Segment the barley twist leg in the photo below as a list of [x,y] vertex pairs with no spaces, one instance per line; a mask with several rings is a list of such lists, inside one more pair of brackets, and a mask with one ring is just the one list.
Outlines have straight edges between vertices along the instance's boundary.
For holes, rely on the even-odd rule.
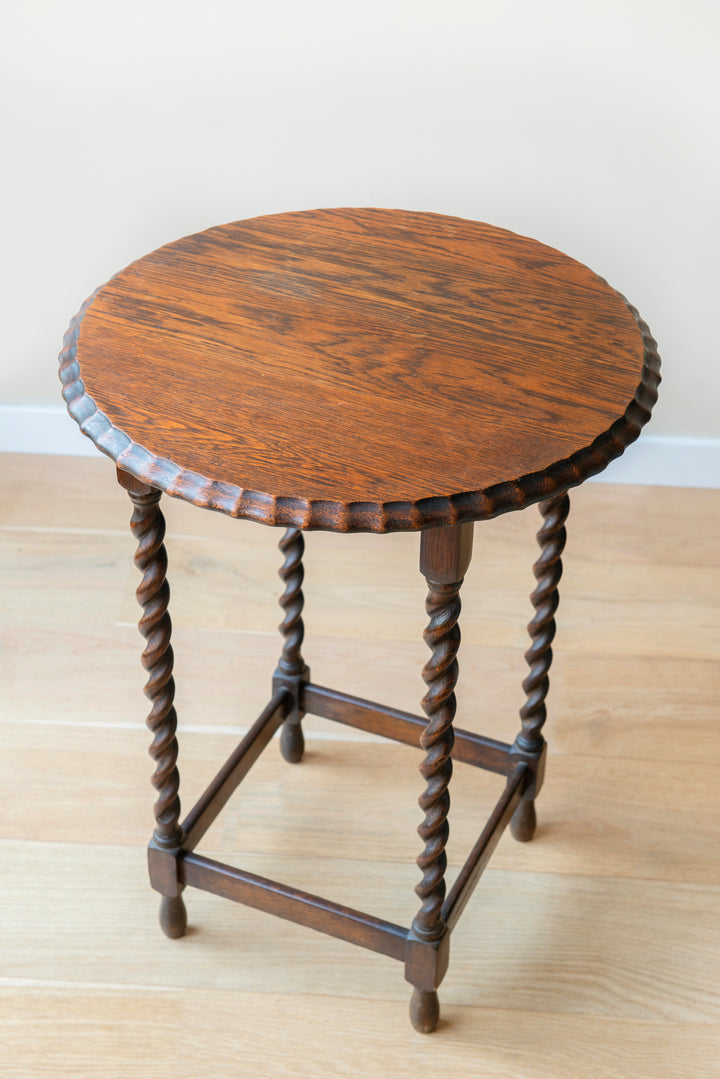
[[[565,522],[569,512],[569,496],[564,493],[540,503],[543,524],[536,537],[542,553],[532,569],[538,584],[530,599],[536,612],[528,627],[532,644],[524,656],[530,669],[523,683],[526,701],[520,712],[522,727],[513,747],[521,753],[539,758],[545,749],[545,741],[541,732],[547,716],[546,702],[549,686],[549,672],[553,657],[552,644],[556,630],[555,614],[559,603],[558,585],[562,574],[562,555],[566,540]],[[511,830],[517,840],[526,841],[531,839],[536,829],[535,798],[536,791],[531,788],[532,794],[521,801],[511,821]]]
[[421,904],[408,933],[405,962],[405,978],[414,987],[409,1009],[412,1024],[420,1033],[431,1033],[438,1024],[440,1012],[437,990],[447,970],[449,955],[450,932],[443,916],[445,894],[446,848],[449,833],[448,818],[450,803],[449,786],[452,774],[453,724],[456,708],[455,689],[458,673],[460,589],[472,557],[473,523],[424,528],[420,537],[420,568],[428,587],[426,609],[429,619],[423,638],[432,653],[422,672],[427,689],[421,704],[428,720],[420,739],[420,746],[426,752],[420,768],[426,787],[418,802],[425,817],[417,830],[425,846],[417,861],[423,877],[415,889]]
[[[460,610],[459,583],[443,585],[429,582],[426,610],[430,619],[423,638],[433,653],[422,672],[428,690],[421,703],[429,722],[420,739],[420,745],[427,752],[419,770],[426,782],[426,788],[418,801],[425,818],[417,830],[425,845],[417,861],[423,876],[415,891],[422,904],[412,923],[412,934],[418,940],[430,943],[439,941],[447,931],[441,911],[446,890],[445,875],[447,860],[445,850],[449,834],[448,817],[450,802],[449,785],[452,774],[453,720],[456,710],[455,687],[458,674],[457,653],[460,640],[458,621]],[[439,1018],[439,1003],[436,989],[414,987],[409,1013],[414,1027],[425,1034],[434,1031]]]
[[[177,767],[178,746],[176,736],[177,718],[174,706],[173,653],[171,645],[171,620],[168,612],[169,586],[166,578],[167,556],[164,544],[165,522],[159,504],[161,492],[136,482],[128,491],[134,507],[130,526],[138,544],[134,561],[143,576],[135,594],[143,611],[138,626],[146,642],[141,661],[149,676],[144,691],[152,705],[146,722],[153,736],[149,751],[156,767],[151,780],[158,796],[154,806],[155,823],[153,845],[161,850],[174,851],[180,847],[183,837],[180,825],[179,775]],[[160,911],[160,925],[169,937],[182,937],[186,928],[186,911],[179,889],[175,895],[162,895]]]
[[449,831],[447,819],[450,801],[448,788],[452,773],[453,722],[456,706],[454,690],[458,673],[457,655],[460,639],[460,630],[457,624],[460,611],[459,584],[441,585],[432,583],[426,603],[426,611],[431,616],[423,638],[433,653],[423,670],[423,678],[428,688],[421,704],[429,720],[420,740],[421,746],[427,753],[419,769],[426,782],[426,788],[418,803],[426,816],[417,831],[426,845],[417,862],[424,875],[415,890],[421,901],[421,907],[413,922],[413,932],[420,940],[436,940],[444,931],[441,909],[445,894],[446,845]]
[[278,546],[285,559],[278,573],[285,587],[279,601],[285,615],[279,629],[283,637],[283,647],[274,678],[274,686],[279,684],[290,690],[291,702],[281,733],[280,746],[283,757],[292,764],[300,761],[304,751],[304,740],[301,722],[303,714],[300,704],[300,692],[301,682],[309,680],[310,674],[304,662],[301,652],[304,635],[304,626],[302,618],[304,599],[302,588],[304,573],[302,558],[304,553],[304,540],[302,532],[296,528],[290,527],[284,533]]

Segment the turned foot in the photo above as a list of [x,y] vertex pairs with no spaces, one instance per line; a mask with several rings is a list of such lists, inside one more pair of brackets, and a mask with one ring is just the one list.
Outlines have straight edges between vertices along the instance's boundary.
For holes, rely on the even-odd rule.
[[432,990],[422,990],[415,988],[410,1001],[410,1017],[414,1028],[419,1032],[428,1034],[433,1032],[438,1025],[440,1011],[438,993]]
[[283,758],[290,763],[297,763],[302,759],[304,751],[304,737],[300,722],[286,722],[283,725],[280,738],[280,747]]
[[533,838],[536,828],[536,817],[534,800],[522,800],[519,804],[511,820],[510,825],[511,831],[515,839],[521,842],[525,842],[529,841]]
[[184,936],[187,926],[187,915],[185,905],[181,896],[172,897],[162,896],[160,905],[159,920],[160,926],[167,937],[174,939]]

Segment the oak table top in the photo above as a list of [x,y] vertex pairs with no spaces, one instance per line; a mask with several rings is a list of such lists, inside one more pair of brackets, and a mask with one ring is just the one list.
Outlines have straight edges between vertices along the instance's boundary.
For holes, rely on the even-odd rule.
[[550,247],[489,225],[435,214],[373,209],[334,209],[266,216],[209,229],[158,249],[117,274],[88,300],[67,331],[60,372],[69,411],[97,446],[137,479],[199,505],[267,523],[342,531],[394,531],[487,518],[551,496],[600,471],[638,436],[658,395],[659,361],[653,338],[633,307],[593,271]]

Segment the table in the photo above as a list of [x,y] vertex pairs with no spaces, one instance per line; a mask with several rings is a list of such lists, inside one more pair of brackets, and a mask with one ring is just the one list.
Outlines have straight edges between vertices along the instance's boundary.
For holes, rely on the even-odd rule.
[[[543,781],[547,748],[543,731],[570,489],[603,469],[633,441],[649,418],[660,379],[656,344],[634,308],[593,271],[550,247],[496,227],[442,215],[378,209],[334,209],[272,215],[216,227],[169,244],[131,264],[93,294],[69,326],[59,370],[69,412],[95,444],[116,462],[118,479],[132,500],[140,601],[156,788],[155,828],[148,852],[151,885],[161,894],[160,924],[170,938],[186,932],[185,887],[201,888],[399,959],[413,988],[409,1013],[417,1031],[431,1032],[439,1020],[438,989],[448,965],[450,936],[505,827],[525,842],[535,831],[535,800]],[[403,927],[208,858],[195,848],[277,730],[284,759],[297,763],[303,756],[302,719],[307,712],[423,748],[418,905],[411,927]],[[165,527],[160,504],[161,492],[228,515],[282,527],[282,648],[267,707],[186,817],[181,821]],[[424,718],[314,684],[303,656],[303,532],[315,529],[349,532],[420,531],[420,569],[428,584]],[[538,503],[542,517],[520,730],[511,744],[454,728],[461,583],[471,560],[474,522]],[[505,789],[449,892],[445,882],[450,783],[454,759],[506,776]]]

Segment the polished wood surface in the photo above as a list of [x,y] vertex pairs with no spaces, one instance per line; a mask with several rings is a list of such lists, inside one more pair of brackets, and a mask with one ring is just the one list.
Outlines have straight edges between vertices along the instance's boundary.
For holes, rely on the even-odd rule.
[[310,671],[304,662],[301,651],[304,635],[304,625],[302,616],[304,601],[302,586],[304,575],[303,559],[304,549],[303,535],[297,528],[287,528],[279,542],[280,551],[284,557],[278,574],[285,588],[279,600],[284,615],[279,630],[283,640],[281,654],[273,679],[273,692],[283,689],[288,699],[281,736],[281,750],[284,757],[289,763],[296,763],[301,760],[304,750],[304,740],[301,724],[304,713],[302,702],[302,686],[310,680]]
[[[311,715],[325,717],[334,721],[415,747],[420,746],[420,737],[427,725],[427,718],[384,706],[335,690],[309,683],[303,686],[302,695],[305,706]],[[454,760],[506,775],[511,763],[509,759],[510,745],[463,729],[455,728],[452,755]]]
[[[419,1037],[405,1020],[408,989],[393,961],[304,929],[198,891],[193,896],[190,934],[171,943],[157,929],[144,852],[152,804],[138,647],[136,584],[126,498],[110,480],[107,460],[18,457],[0,458],[0,612],[4,634],[0,708],[0,843],[5,865],[0,932],[0,1072],[35,1079],[192,1079],[205,1074],[333,1079],[340,1075],[411,1078],[430,1068],[463,1079],[501,1079],[678,1079],[716,1079],[720,1009],[719,738],[720,492],[584,485],[573,497],[571,541],[566,553],[552,704],[552,742],[537,841],[522,847],[505,834],[455,932],[440,1026],[430,1040]],[[213,856],[311,893],[330,878],[332,900],[404,925],[414,912],[417,752],[308,715],[304,763],[290,768],[272,744],[206,837]],[[187,809],[263,707],[278,651],[277,535],[165,499],[170,557],[183,779]],[[417,570],[418,536],[318,535],[306,544],[306,656],[317,680],[417,711],[422,659],[423,582]],[[477,530],[475,559],[465,580],[459,725],[512,740],[523,672],[537,513],[507,515]],[[448,854],[450,881],[459,871],[504,781],[458,762],[453,779],[456,814]],[[330,826],[317,815],[317,802],[346,806]]]
[[624,451],[649,417],[659,381],[657,351],[646,327],[626,301],[595,273],[552,248],[499,228],[440,215],[368,209],[283,214],[220,226],[168,245],[130,265],[95,294],[70,326],[60,370],[70,412],[94,441],[132,475],[197,504],[269,523],[336,530],[392,531],[490,517],[571,487]]
[[530,669],[522,685],[527,699],[520,710],[521,730],[515,740],[512,751],[518,760],[522,760],[532,769],[533,781],[523,790],[523,799],[511,821],[512,833],[517,840],[527,842],[534,837],[537,823],[535,808],[535,799],[543,784],[547,752],[547,745],[542,733],[547,716],[546,701],[550,683],[549,676],[553,658],[552,644],[556,633],[555,615],[559,604],[559,584],[562,574],[562,555],[566,540],[565,522],[570,508],[570,498],[565,493],[539,504],[543,520],[536,539],[542,551],[533,568],[537,584],[530,598],[535,612],[528,629],[532,643],[524,655]]

